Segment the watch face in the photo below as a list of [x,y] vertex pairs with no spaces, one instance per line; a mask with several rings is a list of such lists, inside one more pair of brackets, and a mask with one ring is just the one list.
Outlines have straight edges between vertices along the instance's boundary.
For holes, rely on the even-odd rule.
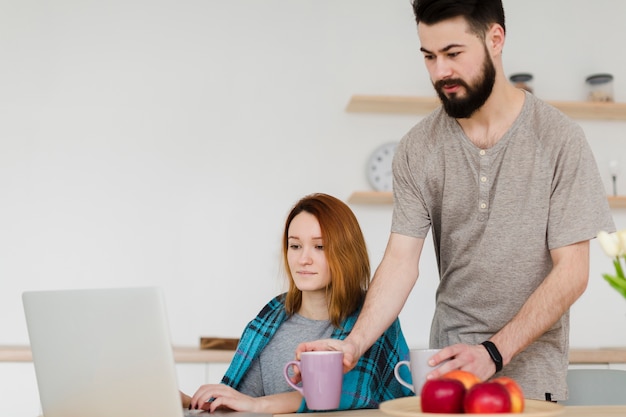
[[382,145],[375,150],[370,157],[367,166],[367,177],[370,184],[376,191],[392,191],[392,181],[393,177],[392,170],[392,162],[395,150],[398,143],[396,142],[391,142]]

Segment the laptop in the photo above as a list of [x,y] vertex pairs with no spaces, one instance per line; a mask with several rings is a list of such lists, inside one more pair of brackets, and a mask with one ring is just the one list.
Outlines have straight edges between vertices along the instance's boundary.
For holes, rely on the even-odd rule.
[[47,417],[182,417],[186,414],[195,412],[182,409],[164,299],[161,289],[154,287],[132,288],[39,291],[24,292],[22,297],[43,415]]

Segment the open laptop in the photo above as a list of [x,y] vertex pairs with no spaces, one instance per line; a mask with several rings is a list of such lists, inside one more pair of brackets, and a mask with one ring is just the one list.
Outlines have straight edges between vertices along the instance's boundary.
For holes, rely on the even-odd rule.
[[191,411],[182,410],[163,294],[159,288],[131,288],[41,291],[23,292],[23,301],[41,404],[44,417],[182,417]]

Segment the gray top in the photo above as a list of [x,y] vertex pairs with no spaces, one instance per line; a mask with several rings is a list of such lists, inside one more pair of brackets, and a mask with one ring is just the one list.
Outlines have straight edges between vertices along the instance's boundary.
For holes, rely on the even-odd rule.
[[260,355],[258,359],[254,361],[242,381],[239,391],[253,397],[257,397],[290,391],[294,390],[286,381],[283,375],[283,369],[286,363],[295,359],[295,352],[297,345],[303,342],[329,338],[334,329],[329,320],[312,320],[294,313],[281,325]]
[[[593,238],[599,230],[614,231],[614,227],[604,188],[593,156],[581,128],[555,109],[527,92],[525,102],[520,114],[509,130],[491,149],[480,149],[469,140],[455,119],[451,118],[440,108],[411,129],[398,146],[394,160],[394,203],[392,232],[423,239],[432,230],[440,277],[430,341],[431,347],[442,347],[457,343],[477,344],[487,339],[509,321],[552,269],[550,250]],[[543,399],[548,391],[557,400],[565,400],[569,342],[569,311],[544,335],[512,360],[500,373],[516,378],[528,398]]]

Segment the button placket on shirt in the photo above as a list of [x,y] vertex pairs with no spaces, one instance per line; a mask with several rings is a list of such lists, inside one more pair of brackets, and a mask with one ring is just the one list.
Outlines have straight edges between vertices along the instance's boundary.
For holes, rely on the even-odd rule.
[[479,210],[478,221],[485,221],[488,216],[489,188],[490,190],[489,178],[487,174],[489,170],[490,161],[486,150],[482,149],[479,152],[479,159],[480,163],[478,179],[479,179]]

